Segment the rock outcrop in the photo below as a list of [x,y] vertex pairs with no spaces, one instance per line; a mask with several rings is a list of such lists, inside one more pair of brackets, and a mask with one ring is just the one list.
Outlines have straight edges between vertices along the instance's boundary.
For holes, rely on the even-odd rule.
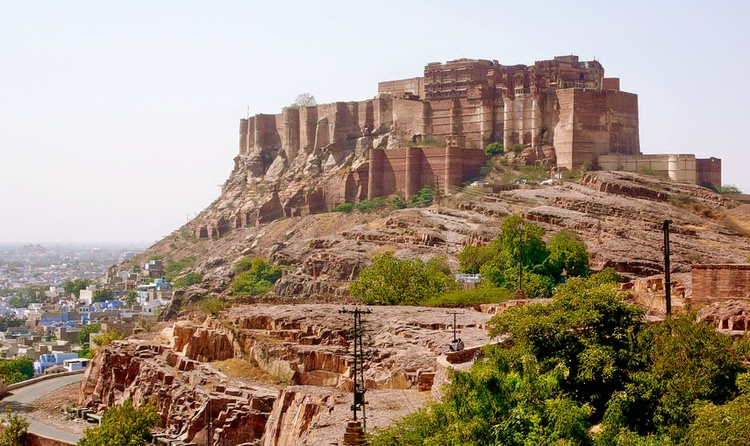
[[[339,305],[254,305],[233,307],[219,318],[209,318],[202,323],[182,321],[173,324],[152,341],[118,341],[100,349],[85,374],[81,389],[80,404],[96,409],[105,409],[130,398],[136,406],[152,399],[161,412],[165,433],[185,441],[204,445],[209,435],[215,445],[259,441],[266,446],[340,444],[350,413],[352,382],[350,336],[351,315],[339,313]],[[371,307],[372,313],[364,317],[367,347],[377,352],[365,367],[364,376],[368,399],[368,426],[377,427],[420,407],[437,391],[434,385],[442,380],[444,366],[437,358],[447,353],[452,336],[452,318],[443,309],[410,307]],[[457,330],[467,346],[484,345],[489,341],[486,323],[490,314],[468,310],[458,318]],[[251,366],[259,372],[254,376],[231,375],[220,372],[217,365],[229,358]],[[261,375],[278,384],[262,386],[253,383]]]
[[121,404],[125,399],[131,399],[136,407],[151,400],[157,405],[165,432],[184,441],[205,445],[209,434],[237,444],[248,438],[259,439],[262,435],[278,390],[235,382],[209,365],[190,358],[166,346],[138,341],[115,341],[111,345],[100,348],[91,364],[86,370],[82,383],[79,404],[98,410]]

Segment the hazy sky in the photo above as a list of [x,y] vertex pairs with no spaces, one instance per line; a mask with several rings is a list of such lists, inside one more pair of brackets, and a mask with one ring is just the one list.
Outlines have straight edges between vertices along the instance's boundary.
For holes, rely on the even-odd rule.
[[383,1],[368,2],[346,1],[3,1],[0,7],[0,242],[153,242],[175,230],[217,198],[238,151],[238,121],[248,113],[276,113],[302,92],[312,93],[320,103],[368,99],[376,95],[378,81],[420,76],[425,64],[466,57],[496,60],[503,64],[527,64],[570,53],[602,62],[607,76],[620,77],[622,90],[639,94],[641,149],[643,153],[693,153],[701,157],[717,156],[723,159],[723,181],[750,192],[748,137],[750,63],[748,58],[750,10],[745,1]]

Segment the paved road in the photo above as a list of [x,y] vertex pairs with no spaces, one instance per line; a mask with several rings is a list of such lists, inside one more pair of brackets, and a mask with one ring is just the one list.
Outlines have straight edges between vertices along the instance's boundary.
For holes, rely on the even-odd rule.
[[[79,374],[58,378],[49,379],[18,389],[14,390],[11,394],[0,401],[0,412],[5,413],[5,407],[10,406],[14,413],[23,415],[33,410],[30,405],[34,400],[59,388],[82,380],[83,374]],[[75,444],[83,436],[81,435],[65,431],[30,418],[27,418],[30,423],[29,431],[43,436],[60,440]]]

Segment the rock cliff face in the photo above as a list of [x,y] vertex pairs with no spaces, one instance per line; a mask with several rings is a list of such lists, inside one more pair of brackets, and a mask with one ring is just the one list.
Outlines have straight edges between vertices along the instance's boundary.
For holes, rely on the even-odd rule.
[[[124,341],[101,348],[84,374],[79,404],[99,410],[118,405],[129,398],[138,406],[148,401],[155,401],[167,434],[198,444],[205,444],[209,435],[221,438],[229,444],[240,444],[247,438],[260,438],[278,391],[274,389],[235,383],[209,365],[166,346],[135,341]],[[196,337],[186,348],[201,350],[196,344],[207,340],[211,342],[213,337]],[[196,354],[196,358],[209,359],[204,354]]]
[[[265,445],[295,445],[340,444],[350,410],[352,384],[349,329],[351,315],[338,313],[340,306],[327,305],[235,306],[219,318],[198,323],[187,321],[176,322],[153,341],[120,341],[101,349],[86,372],[81,389],[80,404],[95,408],[106,408],[130,398],[138,405],[154,399],[160,411],[166,432],[185,441],[203,445],[209,435],[213,444],[235,444],[258,441]],[[366,367],[364,376],[370,402],[367,410],[376,413],[368,422],[369,427],[383,426],[393,419],[419,407],[432,395],[436,378],[444,367],[438,359],[447,352],[452,335],[452,319],[442,309],[374,307],[372,314],[364,317],[367,345],[377,352]],[[485,324],[490,316],[480,312],[468,311],[459,317],[457,328],[467,346],[485,344],[488,340]],[[270,386],[253,385],[251,376],[231,376],[217,370],[217,363],[232,358],[249,364],[282,385]]]

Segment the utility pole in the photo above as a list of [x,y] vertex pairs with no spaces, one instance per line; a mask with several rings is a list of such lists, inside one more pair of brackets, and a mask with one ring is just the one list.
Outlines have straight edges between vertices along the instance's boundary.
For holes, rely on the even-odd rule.
[[364,396],[366,391],[364,376],[364,361],[369,358],[375,355],[377,352],[364,349],[362,338],[363,334],[361,315],[371,313],[371,309],[362,310],[358,308],[351,310],[343,308],[338,313],[353,315],[353,327],[351,331],[353,340],[353,403],[351,407],[353,415],[353,421],[357,422],[358,411],[362,412],[361,418],[362,422],[362,433],[366,432],[366,404]]
[[664,243],[664,266],[665,282],[664,286],[665,290],[666,308],[666,313],[668,317],[671,316],[671,289],[670,266],[670,253],[669,230],[669,226],[672,221],[670,220],[664,220],[662,224]]
[[462,312],[458,312],[454,311],[455,312],[449,312],[447,313],[453,315],[453,339],[450,345],[450,351],[459,351],[463,350],[464,346],[463,341],[457,337],[457,314],[463,314]]

